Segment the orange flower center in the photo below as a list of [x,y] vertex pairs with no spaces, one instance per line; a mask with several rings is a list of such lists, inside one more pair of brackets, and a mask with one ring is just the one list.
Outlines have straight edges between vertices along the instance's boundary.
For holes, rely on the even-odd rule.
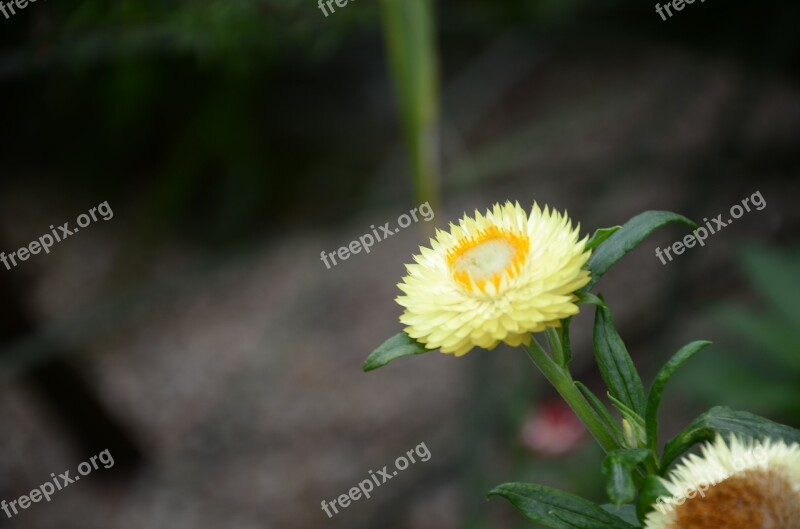
[[506,229],[491,226],[473,235],[462,237],[455,246],[448,251],[447,258],[454,279],[470,291],[477,289],[484,293],[488,283],[494,284],[496,289],[500,287],[503,276],[510,278],[516,277],[524,263],[530,246],[529,240],[526,236],[513,233]]

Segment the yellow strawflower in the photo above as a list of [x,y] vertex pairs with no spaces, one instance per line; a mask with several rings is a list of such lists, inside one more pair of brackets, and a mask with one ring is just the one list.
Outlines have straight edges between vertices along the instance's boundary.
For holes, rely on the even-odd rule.
[[655,509],[646,517],[645,529],[800,529],[800,448],[799,444],[787,445],[781,441],[767,441],[744,442],[732,436],[728,444],[719,435],[715,442],[706,444],[702,450],[702,457],[692,455],[684,459],[664,483],[671,495],[656,502]]
[[429,348],[461,356],[476,346],[491,350],[501,342],[514,346],[529,342],[532,333],[560,326],[560,320],[578,313],[575,292],[589,282],[590,274],[584,267],[591,253],[585,247],[587,239],[579,240],[579,227],[573,229],[568,217],[546,207],[542,210],[535,204],[528,215],[518,203],[507,202],[502,206],[497,204],[483,216],[477,210],[473,218],[466,216],[456,225],[451,224],[449,232],[438,230],[430,248],[421,247],[414,264],[407,265],[408,274],[398,286],[404,294],[396,299],[405,309],[399,320],[406,325],[406,333]]

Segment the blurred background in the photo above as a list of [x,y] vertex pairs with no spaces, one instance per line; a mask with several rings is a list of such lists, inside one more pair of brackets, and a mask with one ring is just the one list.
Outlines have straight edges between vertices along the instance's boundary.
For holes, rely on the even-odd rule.
[[[759,191],[766,203],[664,266],[654,254],[687,234],[679,227],[667,227],[628,256],[598,284],[647,385],[664,360],[691,339],[716,341],[674,378],[664,402],[665,440],[711,405],[727,405],[800,427],[800,246],[800,148],[800,5],[795,2],[695,2],[663,22],[653,2],[560,0],[353,0],[326,15],[312,0],[63,0],[33,3],[0,21],[0,172],[0,251],[10,253],[107,200],[114,218],[99,221],[10,270],[0,264],[0,499],[10,501],[107,448],[116,462],[10,519],[0,513],[0,528],[129,529],[152,528],[511,529],[531,526],[504,500],[485,501],[484,493],[501,482],[530,480],[604,502],[600,454],[521,351],[502,347],[457,359],[437,353],[402,361],[368,375],[360,370],[366,355],[399,329],[396,282],[431,229],[505,199],[566,209],[585,231],[620,224],[645,209],[673,210],[697,220],[715,217]],[[319,508],[423,441],[433,455],[331,518]],[[420,222],[329,269],[319,252],[332,252],[426,201],[436,213],[431,223]],[[586,308],[573,324],[575,377],[604,395],[589,343],[592,311]]]

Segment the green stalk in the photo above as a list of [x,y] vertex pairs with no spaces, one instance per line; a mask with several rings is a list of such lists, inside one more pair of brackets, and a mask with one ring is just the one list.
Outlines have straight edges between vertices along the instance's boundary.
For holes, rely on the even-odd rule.
[[382,19],[388,59],[399,107],[404,139],[410,162],[415,198],[418,204],[428,202],[434,210],[438,209],[439,168],[439,97],[438,60],[436,44],[436,31],[433,0],[382,0]]
[[545,352],[536,340],[532,339],[530,346],[524,347],[529,357],[558,392],[605,451],[609,452],[620,447],[604,425],[602,419],[592,408],[575,384],[567,368],[562,368]]

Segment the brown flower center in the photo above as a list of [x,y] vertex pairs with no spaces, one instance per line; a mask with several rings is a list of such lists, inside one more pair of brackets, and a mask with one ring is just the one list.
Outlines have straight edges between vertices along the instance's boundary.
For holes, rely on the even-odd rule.
[[701,495],[700,490],[695,497],[687,500],[676,508],[676,517],[671,529],[793,529],[800,528],[800,497],[786,478],[773,471],[754,469],[732,477],[710,488]]

